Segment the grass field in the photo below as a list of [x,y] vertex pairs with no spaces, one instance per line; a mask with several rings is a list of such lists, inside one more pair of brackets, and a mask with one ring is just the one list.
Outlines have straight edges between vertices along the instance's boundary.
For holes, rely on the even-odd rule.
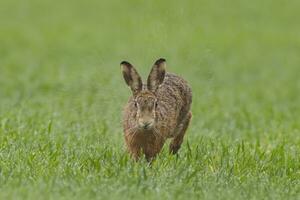
[[[0,199],[206,199],[300,199],[300,48],[299,1],[270,0],[236,1],[196,0],[183,4],[173,1],[76,1],[0,0]],[[145,78],[155,60],[160,57],[167,58],[169,71],[179,74],[188,80],[193,90],[193,119],[178,157],[168,156],[168,143],[151,167],[144,161],[136,163],[131,160],[125,150],[121,125],[122,108],[131,93],[124,83],[119,66],[121,60],[131,61]]]

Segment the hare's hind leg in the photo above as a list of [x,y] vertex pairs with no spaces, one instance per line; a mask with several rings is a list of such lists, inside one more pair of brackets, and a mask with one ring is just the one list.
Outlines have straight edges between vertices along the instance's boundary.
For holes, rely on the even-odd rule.
[[180,148],[183,141],[184,136],[188,127],[192,116],[191,112],[189,112],[186,117],[182,121],[178,127],[178,133],[172,140],[169,147],[169,152],[172,154],[176,154]]

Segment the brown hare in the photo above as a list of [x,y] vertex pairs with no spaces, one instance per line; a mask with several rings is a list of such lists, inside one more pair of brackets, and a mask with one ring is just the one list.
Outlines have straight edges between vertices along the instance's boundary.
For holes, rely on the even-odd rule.
[[132,157],[136,160],[142,155],[144,154],[146,159],[150,161],[160,152],[167,138],[173,138],[170,144],[169,151],[173,154],[177,153],[183,141],[184,136],[189,124],[192,115],[190,110],[192,101],[192,92],[186,81],[180,77],[174,74],[165,71],[166,65],[166,60],[161,58],[156,61],[148,77],[146,84],[143,84],[141,78],[135,68],[129,63],[125,61],[121,62],[122,73],[126,83],[131,89],[133,93],[126,106],[123,115],[123,125],[125,140],[128,150]]

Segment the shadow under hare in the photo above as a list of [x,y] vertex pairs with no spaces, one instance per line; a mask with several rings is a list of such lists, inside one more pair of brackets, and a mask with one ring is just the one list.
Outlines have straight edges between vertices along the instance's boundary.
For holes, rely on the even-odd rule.
[[186,81],[180,77],[174,74],[166,72],[166,60],[161,58],[155,62],[149,75],[146,84],[143,84],[140,76],[134,67],[129,63],[125,61],[121,62],[122,73],[126,83],[131,89],[133,94],[130,98],[124,110],[123,117],[123,127],[126,145],[131,156],[137,161],[144,153],[146,160],[151,161],[160,152],[167,138],[172,138],[169,148],[170,153],[175,154],[178,152],[183,141],[184,136],[187,129],[192,115],[190,110],[192,101],[192,92]]

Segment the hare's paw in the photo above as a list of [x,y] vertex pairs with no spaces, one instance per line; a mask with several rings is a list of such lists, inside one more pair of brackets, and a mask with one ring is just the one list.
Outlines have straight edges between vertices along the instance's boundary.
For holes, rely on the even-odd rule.
[[180,149],[181,145],[182,142],[176,141],[174,138],[170,144],[169,149],[169,153],[175,155],[173,154],[177,154],[178,150]]

